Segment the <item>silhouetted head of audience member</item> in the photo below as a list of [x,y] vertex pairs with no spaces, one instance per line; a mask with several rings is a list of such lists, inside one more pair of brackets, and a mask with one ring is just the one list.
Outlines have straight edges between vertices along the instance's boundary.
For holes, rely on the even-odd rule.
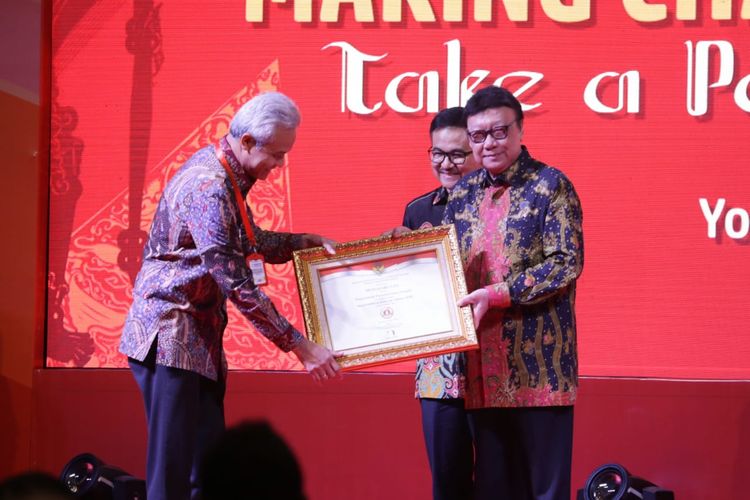
[[73,498],[72,495],[56,477],[42,472],[28,472],[5,479],[0,484],[0,500],[68,500]]
[[295,455],[280,435],[266,421],[247,421],[227,430],[222,437],[204,456],[201,470],[202,500],[305,500],[302,473]]

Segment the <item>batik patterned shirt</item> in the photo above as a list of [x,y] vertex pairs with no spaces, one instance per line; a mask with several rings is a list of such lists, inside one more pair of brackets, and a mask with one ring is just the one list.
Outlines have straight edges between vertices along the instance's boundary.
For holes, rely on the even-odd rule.
[[582,213],[579,199],[572,184],[562,172],[533,159],[524,146],[516,163],[494,179],[484,168],[465,176],[451,191],[443,222],[455,224],[468,290],[472,291],[484,287],[490,294],[490,308],[477,329],[480,350],[467,352],[467,386],[465,399],[467,408],[502,407],[524,407],[570,405],[574,403],[578,384],[575,312],[575,285],[583,265]]
[[[293,250],[301,247],[301,235],[264,231],[251,222],[256,241],[256,248],[250,245],[229,178],[216,156],[213,145],[197,151],[168,183],[161,197],[143,253],[143,264],[135,282],[132,305],[126,320],[119,350],[128,357],[143,361],[156,341],[156,364],[192,371],[213,380],[225,374],[226,368],[222,339],[227,320],[226,299],[230,299],[255,328],[284,351],[290,351],[302,341],[302,335],[281,316],[265,293],[255,285],[245,262],[245,255],[258,251],[269,263],[282,263],[291,259]],[[225,137],[220,143],[243,197],[247,195],[254,181],[243,172]],[[246,206],[252,222],[252,214]]]
[[[465,354],[460,352],[418,359],[417,363],[415,383],[415,397],[422,398],[444,399],[451,398],[462,398],[464,394],[465,375]],[[443,186],[421,196],[411,201],[406,207],[403,220],[403,225],[412,229],[420,229],[441,225],[448,197],[448,191]]]

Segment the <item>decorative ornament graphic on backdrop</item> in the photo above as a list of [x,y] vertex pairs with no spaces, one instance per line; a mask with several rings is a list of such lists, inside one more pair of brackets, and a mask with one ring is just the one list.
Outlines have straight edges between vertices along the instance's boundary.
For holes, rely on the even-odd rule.
[[130,105],[129,166],[128,172],[129,184],[128,227],[120,232],[117,239],[120,250],[117,261],[119,266],[126,272],[134,284],[142,261],[142,252],[138,252],[144,245],[148,235],[141,227],[142,192],[144,185],[151,134],[153,110],[153,88],[154,78],[159,71],[164,60],[159,14],[160,4],[155,6],[151,0],[139,0],[134,2],[134,11],[133,16],[126,25],[126,49],[133,57],[132,83]]
[[[55,257],[51,252],[49,281],[50,288],[47,365],[55,367],[125,367],[126,359],[117,351],[121,329],[132,298],[132,255],[140,256],[144,238],[129,236],[143,234],[148,230],[161,193],[169,179],[196,150],[213,143],[226,134],[232,117],[242,104],[260,92],[277,90],[279,85],[279,62],[275,59],[248,86],[241,88],[201,123],[159,163],[144,172],[142,180],[131,175],[129,185],[85,222],[71,231],[67,256],[63,255],[64,270],[54,266]],[[280,370],[300,369],[296,359],[280,351],[252,328],[230,303],[228,307],[229,325],[225,334],[225,350],[231,368]],[[250,205],[259,226],[268,230],[287,231],[291,228],[288,169],[276,169],[266,181],[257,183],[250,192]],[[52,150],[53,166],[69,174],[65,179],[70,179],[67,191],[52,186],[52,195],[75,197],[75,177],[76,153],[80,155],[83,145],[76,145],[71,134],[74,127],[63,110],[53,111],[53,136],[58,139]],[[270,284],[264,289],[281,313],[298,326],[301,316],[292,264],[269,266]],[[141,201],[131,199],[134,183],[142,185]],[[148,144],[147,138],[131,137],[131,146]],[[73,344],[80,345],[78,356],[66,352]],[[131,221],[132,215],[139,220],[138,225]]]
[[[74,133],[78,123],[78,114],[74,107],[59,105],[57,92],[53,90],[51,107],[50,172],[50,201],[53,206],[59,206],[55,228],[61,236],[59,243],[63,248],[69,247],[76,204],[83,191],[80,175],[81,158],[84,151],[84,141]],[[70,295],[70,287],[66,272],[68,262],[66,253],[50,253],[47,284],[48,298],[47,353],[49,366],[85,366],[95,351],[94,343],[91,336],[88,332],[76,329],[74,325],[66,320],[66,307],[69,303]]]

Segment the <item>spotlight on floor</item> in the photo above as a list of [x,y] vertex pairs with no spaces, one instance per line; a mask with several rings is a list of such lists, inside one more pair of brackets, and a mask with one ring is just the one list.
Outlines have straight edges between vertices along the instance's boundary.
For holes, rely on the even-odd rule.
[[613,463],[600,466],[594,470],[587,480],[583,489],[579,489],[577,493],[577,500],[674,500],[674,492],[664,489],[642,478],[632,475],[621,465]]
[[65,486],[75,497],[85,500],[145,500],[146,496],[145,481],[136,478],[119,468],[106,464],[95,456],[89,453],[84,453],[76,456],[67,463],[61,474],[60,479]]

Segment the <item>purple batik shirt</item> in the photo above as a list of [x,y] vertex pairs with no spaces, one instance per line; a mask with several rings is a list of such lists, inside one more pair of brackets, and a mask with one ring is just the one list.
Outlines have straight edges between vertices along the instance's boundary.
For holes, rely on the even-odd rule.
[[[284,351],[290,351],[302,341],[303,337],[276,309],[265,293],[254,284],[245,262],[245,255],[255,252],[262,254],[268,263],[282,263],[291,259],[293,250],[301,248],[301,235],[264,231],[253,224],[256,246],[251,246],[247,237],[230,181],[215,153],[213,145],[196,152],[168,183],[161,197],[143,253],[143,264],[135,282],[132,305],[128,314],[121,339],[120,352],[139,361],[144,361],[152,346],[156,341],[156,364],[192,371],[215,381],[227,371],[223,348],[223,333],[227,323],[226,298],[230,299],[257,330]],[[245,174],[224,137],[220,143],[243,196],[247,194],[255,180]]]

